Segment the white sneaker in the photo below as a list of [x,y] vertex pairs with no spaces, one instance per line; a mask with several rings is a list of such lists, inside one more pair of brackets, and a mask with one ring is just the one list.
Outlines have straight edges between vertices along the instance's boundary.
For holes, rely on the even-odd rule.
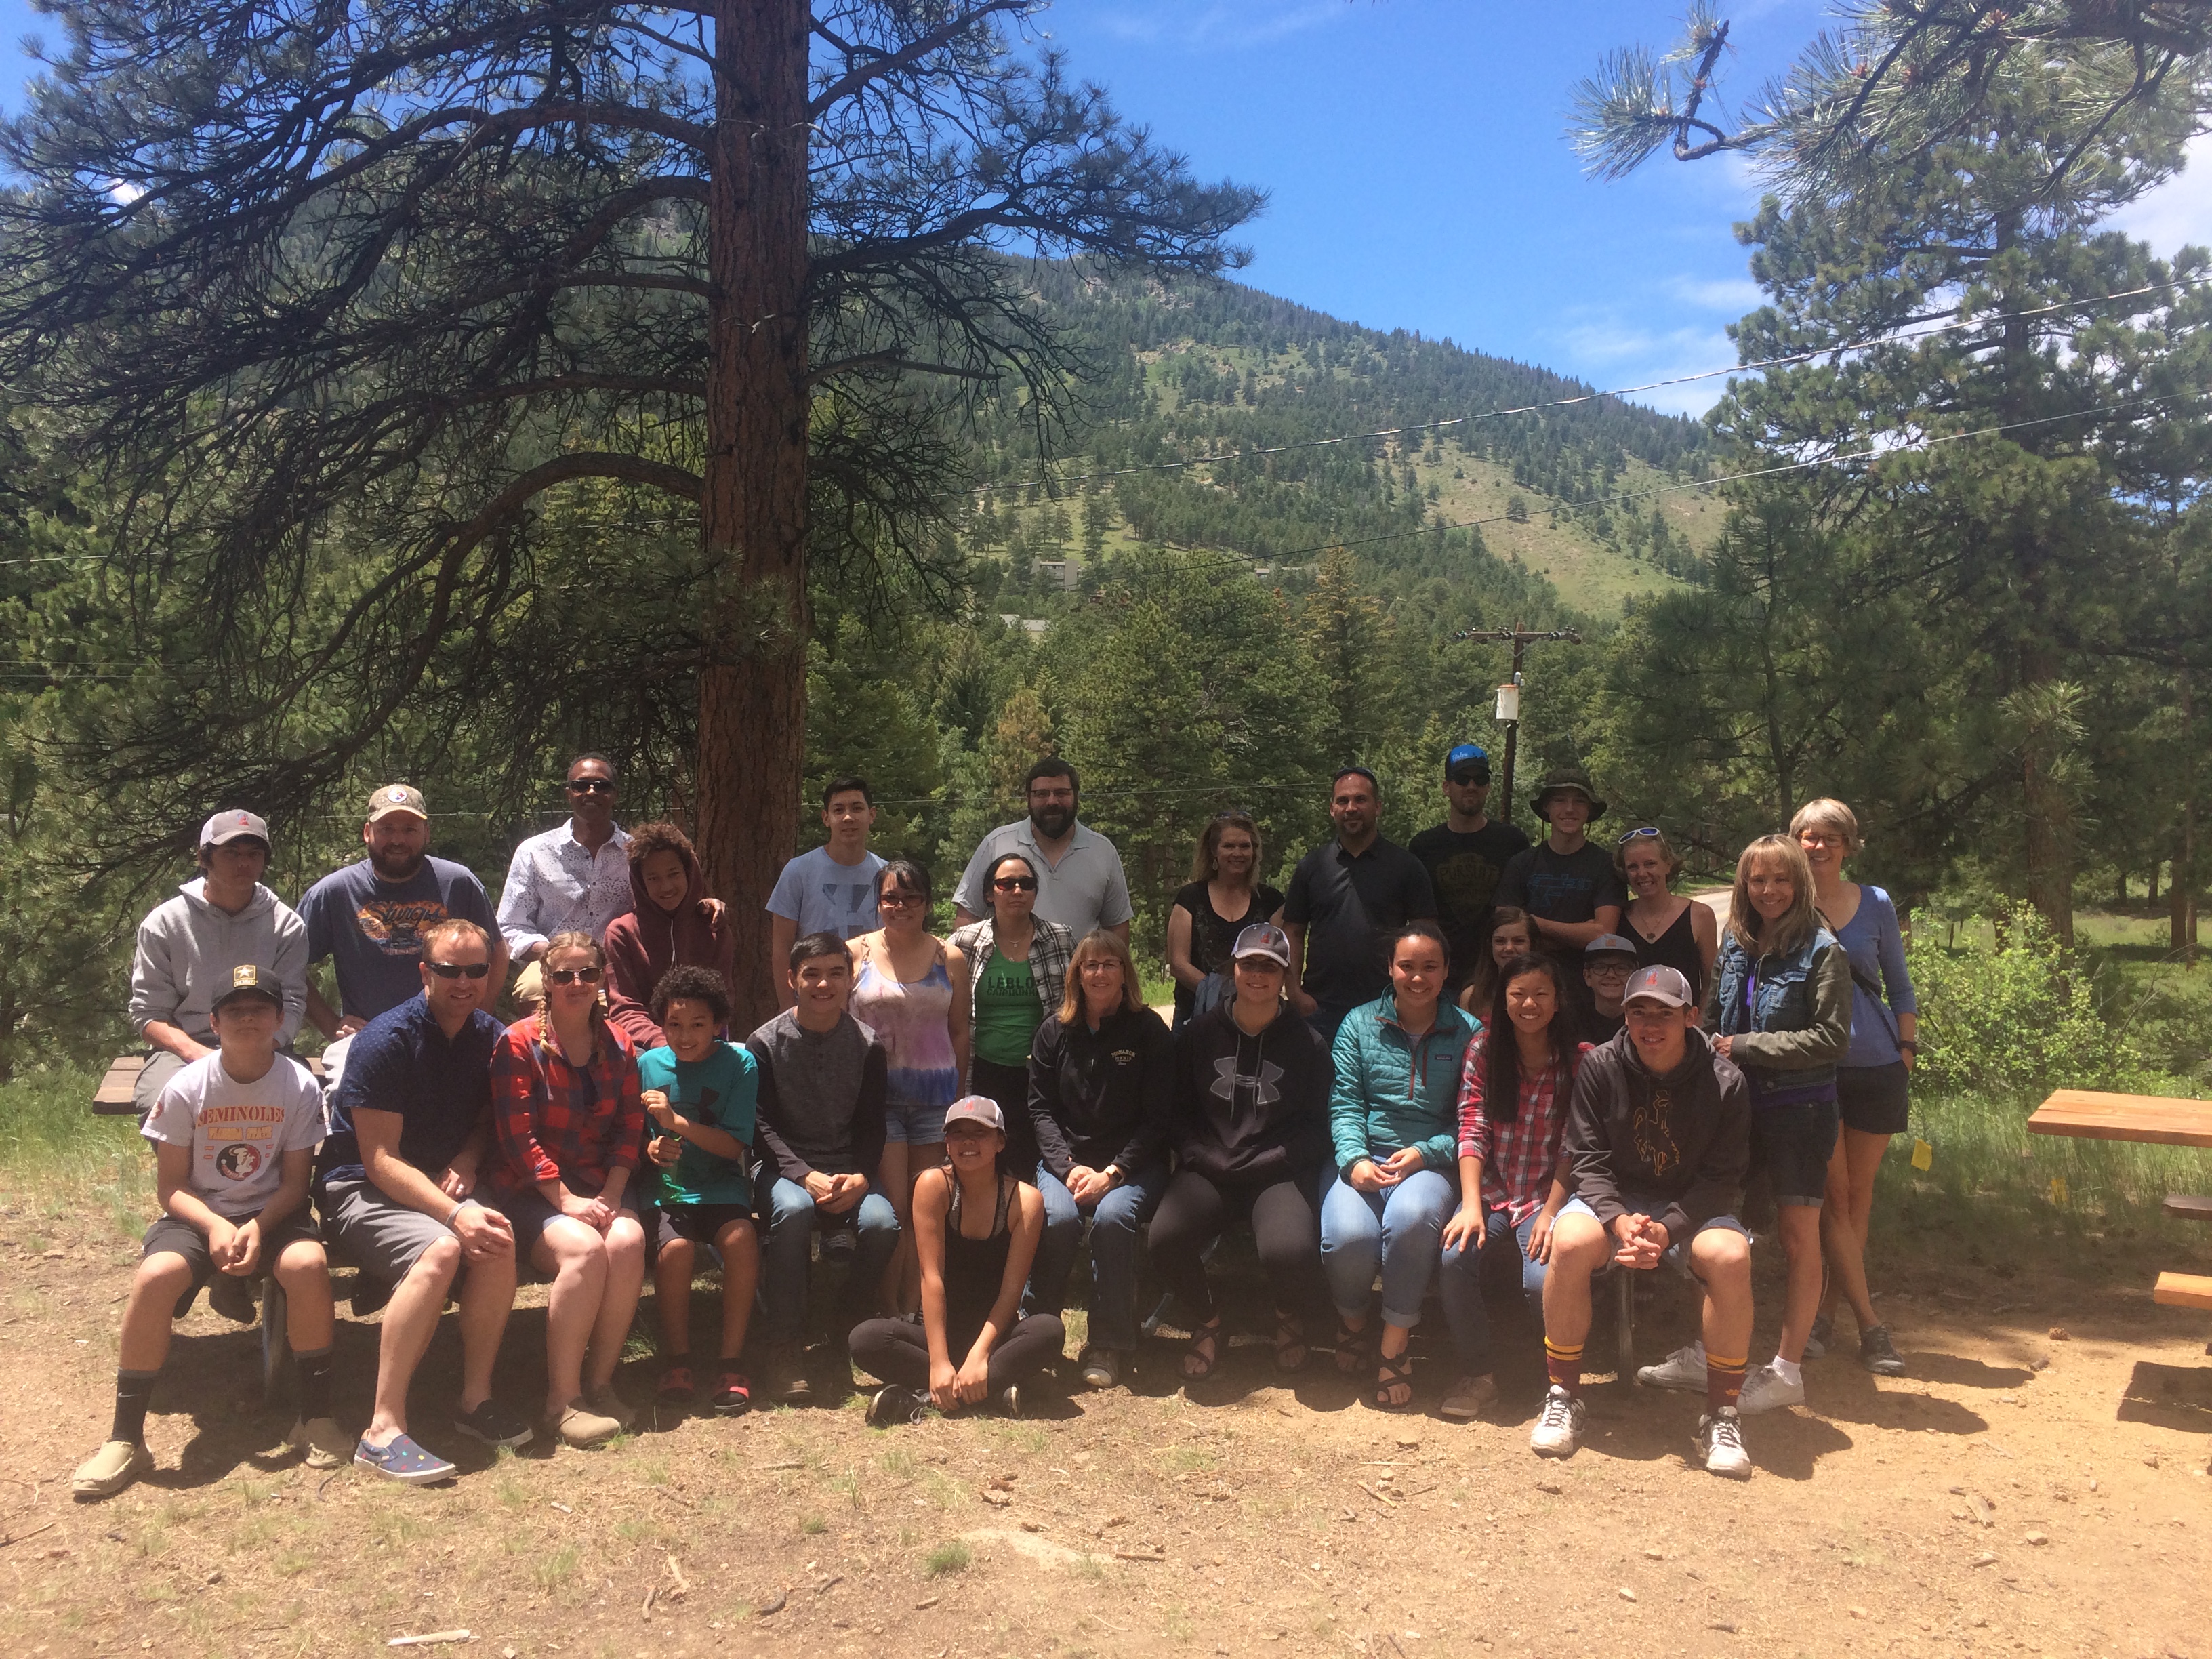
[[1740,1413],[1734,1407],[1721,1407],[1716,1413],[1700,1417],[1695,1443],[1708,1472],[1730,1479],[1748,1480],[1753,1468],[1742,1443]]
[[1691,1392],[1703,1392],[1707,1382],[1706,1352],[1701,1341],[1695,1341],[1675,1351],[1658,1364],[1641,1367],[1637,1373],[1638,1382],[1648,1386]]
[[1584,1402],[1569,1395],[1565,1389],[1555,1384],[1549,1389],[1531,1434],[1530,1445],[1536,1455],[1565,1459],[1572,1455],[1577,1449],[1585,1416]]
[[1776,1409],[1803,1404],[1805,1397],[1802,1378],[1796,1382],[1785,1382],[1769,1364],[1753,1370],[1747,1377],[1741,1393],[1738,1409],[1742,1416],[1754,1415]]

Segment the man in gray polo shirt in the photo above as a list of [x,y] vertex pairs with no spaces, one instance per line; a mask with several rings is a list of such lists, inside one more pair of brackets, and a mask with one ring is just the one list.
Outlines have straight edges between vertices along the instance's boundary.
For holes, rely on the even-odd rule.
[[995,830],[985,837],[967,866],[955,893],[956,915],[961,926],[990,915],[987,878],[994,863],[1012,852],[1026,854],[1038,872],[1039,888],[1034,915],[1071,929],[1078,938],[1100,927],[1127,941],[1133,912],[1121,861],[1111,842],[1077,822],[1080,787],[1075,769],[1065,761],[1049,757],[1033,764],[1025,779],[1029,817]]

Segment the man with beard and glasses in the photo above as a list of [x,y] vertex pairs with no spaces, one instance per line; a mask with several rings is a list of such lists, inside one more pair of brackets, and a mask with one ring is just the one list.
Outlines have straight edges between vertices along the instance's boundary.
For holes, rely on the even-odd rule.
[[957,922],[965,927],[992,913],[988,878],[1000,860],[1014,853],[1025,856],[1037,873],[1039,888],[1033,915],[1069,929],[1079,939],[1093,930],[1105,930],[1127,944],[1133,912],[1122,864],[1112,842],[1077,822],[1080,787],[1075,769],[1065,761],[1049,757],[1033,764],[1024,782],[1030,817],[986,835],[966,867],[955,894]]
[[[334,964],[338,1006],[332,1009],[311,975],[307,992],[307,1017],[332,1043],[324,1054],[326,1088],[334,1099],[349,1038],[372,1020],[422,993],[422,934],[441,921],[467,920],[500,939],[485,888],[470,868],[428,854],[428,808],[422,793],[409,784],[378,787],[369,799],[362,831],[367,856],[321,878],[301,901],[311,969],[328,957]],[[503,985],[507,954],[503,943],[492,944],[489,985]]]

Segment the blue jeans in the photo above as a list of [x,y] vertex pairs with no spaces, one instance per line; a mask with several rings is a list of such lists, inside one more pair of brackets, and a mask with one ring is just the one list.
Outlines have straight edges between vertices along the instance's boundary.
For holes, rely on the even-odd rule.
[[1510,1223],[1504,1210],[1490,1210],[1486,1218],[1486,1242],[1480,1249],[1444,1249],[1440,1258],[1440,1293],[1458,1363],[1464,1376],[1486,1376],[1492,1369],[1486,1312],[1479,1285],[1483,1259],[1510,1251],[1516,1257],[1522,1291],[1540,1331],[1543,1326],[1543,1291],[1547,1264],[1529,1260],[1526,1247],[1540,1209],[1532,1211],[1517,1226]]
[[1361,1317],[1367,1313],[1379,1261],[1382,1283],[1382,1319],[1390,1325],[1409,1328],[1419,1322],[1422,1302],[1438,1264],[1441,1228],[1458,1206],[1455,1184],[1437,1170],[1424,1169],[1377,1194],[1363,1194],[1337,1177],[1324,1194],[1320,1217],[1322,1261],[1336,1309],[1346,1317]]
[[765,1336],[772,1342],[802,1340],[806,1328],[810,1273],[810,1242],[815,1231],[834,1231],[849,1219],[856,1224],[857,1242],[835,1332],[840,1341],[850,1328],[873,1311],[879,1281],[896,1248],[900,1228],[890,1199],[872,1189],[854,1209],[839,1216],[820,1212],[803,1185],[778,1177],[769,1188],[768,1228],[761,1246]]
[[[1089,1310],[1089,1346],[1128,1352],[1138,1348],[1137,1281],[1139,1240],[1167,1182],[1164,1161],[1156,1160],[1128,1174],[1123,1183],[1097,1200],[1091,1212],[1092,1288]],[[1044,1225],[1024,1300],[1024,1312],[1060,1314],[1082,1231],[1082,1212],[1066,1186],[1040,1163],[1036,1181],[1043,1201]]]

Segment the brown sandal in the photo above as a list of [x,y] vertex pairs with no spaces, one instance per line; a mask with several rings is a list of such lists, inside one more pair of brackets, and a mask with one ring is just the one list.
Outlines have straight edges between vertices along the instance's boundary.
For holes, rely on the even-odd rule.
[[1279,1315],[1274,1336],[1276,1367],[1279,1372],[1287,1374],[1302,1370],[1308,1361],[1310,1352],[1303,1320]]
[[1340,1311],[1334,1343],[1335,1364],[1340,1373],[1350,1376],[1370,1363],[1370,1349],[1376,1340],[1372,1326],[1356,1330],[1350,1327]]
[[1218,1363],[1222,1324],[1221,1317],[1218,1315],[1196,1328],[1188,1340],[1181,1364],[1182,1376],[1188,1382],[1201,1382],[1212,1375]]
[[[1398,1412],[1410,1408],[1413,1403],[1413,1363],[1409,1346],[1396,1357],[1377,1355],[1378,1370],[1376,1384],[1371,1398],[1373,1405],[1378,1409]],[[1404,1391],[1402,1399],[1394,1397],[1401,1388]]]

